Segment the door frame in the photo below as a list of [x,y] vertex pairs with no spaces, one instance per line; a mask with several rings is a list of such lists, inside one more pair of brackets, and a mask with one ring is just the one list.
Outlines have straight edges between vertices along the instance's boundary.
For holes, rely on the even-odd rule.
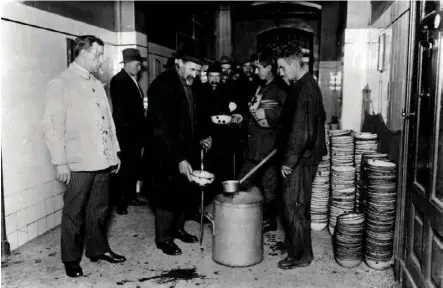
[[398,166],[398,178],[397,183],[398,197],[396,211],[396,217],[394,243],[394,275],[398,287],[402,287],[405,280],[414,285],[405,263],[408,240],[408,218],[406,217],[409,213],[407,203],[408,171],[409,145],[412,135],[409,130],[409,120],[407,116],[411,111],[411,102],[414,85],[417,85],[417,79],[415,71],[418,69],[418,49],[417,51],[418,44],[416,40],[416,34],[419,24],[417,9],[421,9],[416,0],[410,0],[409,15],[408,49],[407,58],[406,97],[403,109],[404,116],[401,140],[402,144],[400,154]]

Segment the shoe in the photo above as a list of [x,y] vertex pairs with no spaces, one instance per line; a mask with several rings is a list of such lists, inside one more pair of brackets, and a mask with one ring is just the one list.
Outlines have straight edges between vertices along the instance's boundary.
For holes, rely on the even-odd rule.
[[147,205],[147,202],[142,201],[138,199],[136,199],[132,200],[129,204],[131,206],[143,206]]
[[196,243],[198,242],[198,238],[197,237],[192,235],[188,233],[183,229],[181,229],[176,232],[175,237],[176,238],[180,240],[185,243]]
[[91,262],[98,262],[99,260],[103,260],[108,262],[111,263],[121,263],[126,261],[126,259],[124,256],[120,255],[119,255],[110,250],[108,250],[108,251],[101,255],[93,257],[90,258]]
[[73,278],[79,277],[83,276],[83,272],[81,267],[78,263],[74,262],[66,262],[64,263],[65,267],[66,275]]
[[127,208],[120,208],[122,207],[116,209],[116,213],[120,215],[124,215],[128,214],[128,212]]
[[264,233],[272,231],[276,231],[278,226],[276,220],[265,220],[263,223],[263,229]]
[[306,267],[310,265],[312,261],[312,260],[308,262],[304,262],[289,256],[284,259],[278,262],[278,267],[285,270],[297,268]]
[[157,244],[157,248],[161,249],[163,252],[164,253],[168,255],[174,256],[182,254],[182,252],[180,248],[171,240],[172,241],[165,241],[167,242]]

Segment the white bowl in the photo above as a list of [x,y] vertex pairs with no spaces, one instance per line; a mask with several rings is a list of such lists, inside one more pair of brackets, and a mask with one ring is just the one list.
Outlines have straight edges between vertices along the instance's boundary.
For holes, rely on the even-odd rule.
[[375,270],[383,270],[388,268],[392,266],[392,265],[391,261],[379,261],[367,259],[365,259],[366,264],[371,268]]
[[327,225],[327,223],[315,223],[311,222],[311,230],[314,231],[321,231],[325,229]]
[[232,120],[232,116],[226,115],[215,115],[210,117],[213,123],[218,124],[229,124]]
[[209,172],[200,170],[194,170],[191,176],[193,181],[199,185],[201,186],[205,186],[212,183],[214,181],[215,177],[215,175]]
[[352,259],[344,260],[336,258],[335,257],[336,262],[341,266],[345,268],[354,268],[360,265],[362,261],[362,259],[356,260],[358,259]]

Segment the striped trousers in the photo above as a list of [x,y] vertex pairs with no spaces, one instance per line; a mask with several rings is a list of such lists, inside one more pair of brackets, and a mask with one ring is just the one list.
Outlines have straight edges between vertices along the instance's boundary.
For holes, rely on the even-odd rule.
[[312,189],[312,184],[315,177],[318,165],[297,165],[291,175],[287,176],[283,181],[283,192],[282,196],[283,206],[283,224],[285,231],[285,242],[289,257],[293,257],[303,262],[310,262],[314,258],[312,249],[310,219],[310,208]]
[[64,206],[62,215],[61,230],[61,257],[63,262],[80,262],[83,254],[83,247],[85,244],[85,255],[89,258],[101,255],[106,252],[109,247],[107,239],[107,230],[109,199],[109,187],[110,169],[90,172],[71,172],[71,179],[64,196]]

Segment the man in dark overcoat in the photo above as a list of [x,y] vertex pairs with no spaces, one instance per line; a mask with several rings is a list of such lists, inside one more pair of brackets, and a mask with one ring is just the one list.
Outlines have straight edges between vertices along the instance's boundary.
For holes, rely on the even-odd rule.
[[200,124],[204,126],[205,134],[212,137],[212,146],[210,151],[205,155],[205,162],[209,171],[215,174],[216,178],[214,182],[206,191],[212,191],[206,194],[213,196],[221,191],[221,182],[225,180],[233,179],[233,150],[234,150],[232,138],[233,138],[232,125],[224,124],[217,124],[212,122],[211,117],[218,115],[232,115],[229,106],[233,99],[231,90],[229,90],[230,86],[226,85],[221,85],[221,66],[217,61],[209,66],[207,72],[208,78],[208,82],[202,85],[199,102],[199,108]]
[[[276,146],[277,136],[281,128],[280,116],[287,96],[285,84],[277,74],[277,66],[274,56],[273,50],[269,49],[259,54],[258,60],[254,62],[255,72],[261,81],[259,87],[249,103],[249,112],[245,117],[248,134],[248,144],[244,154],[245,158],[238,178],[241,178],[269,154]],[[273,231],[277,230],[278,203],[277,196],[279,173],[277,169],[278,166],[275,158],[271,158],[263,167],[243,183],[246,189],[255,186],[260,187],[263,192],[264,200],[264,232]],[[267,101],[274,101],[275,106],[271,107],[265,107]]]
[[123,215],[128,213],[127,210],[128,205],[139,206],[147,204],[137,199],[136,188],[138,177],[138,171],[141,167],[141,151],[143,144],[145,124],[143,101],[144,94],[137,81],[137,77],[141,69],[142,58],[139,51],[134,48],[128,48],[122,51],[123,56],[124,68],[111,79],[110,86],[111,97],[113,105],[113,117],[116,125],[117,135],[121,150],[119,154],[122,163],[120,173],[113,176],[112,195],[113,204],[116,206],[118,214]]
[[175,66],[161,73],[151,84],[148,90],[149,105],[148,114],[148,121],[150,128],[149,135],[151,135],[149,156],[152,190],[149,196],[155,211],[155,240],[158,248],[168,255],[181,255],[181,250],[174,242],[174,238],[186,243],[194,243],[198,241],[197,237],[189,234],[184,229],[186,210],[195,205],[191,200],[196,198],[192,193],[198,193],[198,189],[192,182],[193,169],[198,170],[200,165],[200,151],[201,147],[197,138],[197,124],[195,102],[192,85],[201,67],[203,57],[197,49],[196,45],[191,42],[184,45],[175,55]]
[[308,266],[314,258],[312,249],[310,221],[310,206],[312,187],[312,183],[315,177],[319,162],[326,153],[325,134],[324,125],[326,117],[323,104],[322,95],[318,84],[312,76],[306,69],[302,51],[298,46],[290,44],[281,49],[277,61],[280,75],[290,82],[296,81],[290,88],[282,116],[283,131],[280,144],[281,156],[281,171],[283,178],[282,196],[283,206],[283,222],[285,230],[285,242],[288,253],[287,258],[279,262],[278,266],[283,269],[289,269]]

